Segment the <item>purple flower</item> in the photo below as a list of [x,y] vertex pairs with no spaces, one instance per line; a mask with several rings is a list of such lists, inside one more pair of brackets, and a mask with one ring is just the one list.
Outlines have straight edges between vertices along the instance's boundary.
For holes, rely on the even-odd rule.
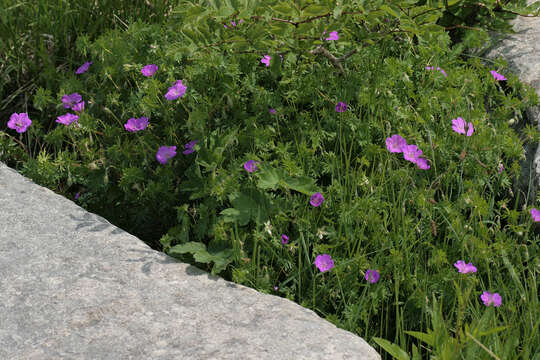
[[[337,31],[333,31],[329,33],[329,37],[325,39],[327,41],[331,41],[340,39],[339,38],[338,33]],[[323,34],[324,36],[324,33]]]
[[271,113],[269,114],[275,114],[276,112],[277,111],[273,108],[270,108],[269,112]]
[[283,234],[281,236],[281,243],[283,244],[287,244],[289,240],[289,237],[287,235]]
[[145,66],[141,69],[141,72],[144,76],[149,77],[153,75],[158,69],[158,66],[154,64],[150,64]]
[[447,76],[447,75],[445,71],[446,70],[444,70],[439,67],[437,67],[437,71],[438,69],[446,78]]
[[[235,22],[236,21],[231,21],[231,23],[233,27],[238,27],[236,26],[239,25],[244,22],[243,21],[242,18],[238,23],[238,24]],[[224,27],[224,28],[228,28],[225,24]]]
[[498,293],[494,293],[492,294],[486,291],[484,291],[481,296],[481,300],[482,300],[485,306],[489,306],[493,304],[493,306],[498,307],[500,306],[502,302],[502,298],[501,297]]
[[246,162],[245,162],[243,166],[244,166],[245,170],[251,173],[257,170],[257,165],[259,162],[254,160],[250,160]]
[[415,145],[406,145],[402,147],[402,149],[403,155],[405,159],[414,163],[416,163],[418,159],[422,154],[422,151]]
[[195,140],[191,141],[184,145],[186,150],[182,152],[185,154],[185,155],[193,153],[195,150],[193,148],[198,142],[198,140]]
[[464,273],[462,274],[471,273],[475,273],[477,272],[477,268],[470,263],[467,263],[467,264],[462,260],[458,260],[457,262],[453,264],[458,270],[459,273]]
[[65,95],[62,98],[63,107],[67,109],[82,101],[82,97],[80,94],[76,93],[71,93],[73,94]]
[[379,280],[380,276],[380,273],[376,270],[367,270],[365,274],[365,279],[371,283],[375,283]]
[[321,205],[324,200],[324,199],[323,195],[319,192],[317,192],[312,195],[310,199],[310,204],[315,207],[317,207]]
[[162,164],[166,164],[170,158],[174,157],[176,154],[176,146],[160,146],[156,154],[156,159]]
[[[460,117],[456,118],[458,119],[453,119],[452,122],[452,129],[456,132],[462,134],[466,134],[466,136],[471,136],[474,131],[473,123],[469,122],[468,124]],[[465,132],[465,126],[469,127],[468,128],[467,132]]]
[[345,112],[347,109],[347,104],[343,102],[338,102],[338,103],[335,108],[335,111],[338,112]]
[[278,286],[274,286],[274,290],[277,291],[278,290]]
[[10,116],[10,120],[8,122],[7,126],[12,129],[16,130],[19,133],[24,133],[31,124],[32,122],[29,118],[27,113],[14,113]]
[[130,118],[124,126],[126,130],[132,132],[136,132],[142,130],[144,130],[148,125],[148,118],[146,117],[142,117],[140,118]]
[[532,217],[535,222],[539,222],[540,220],[540,210],[535,209],[537,208],[532,208],[530,212]]
[[266,67],[269,67],[271,58],[271,56],[267,55],[263,55],[265,56],[261,59],[261,63],[266,64]]
[[170,101],[184,96],[185,93],[187,88],[182,82],[182,80],[177,80],[172,86],[168,88],[168,92],[165,94],[165,98]]
[[[439,67],[437,67],[436,70],[440,71],[446,78],[447,76],[447,75],[445,71],[446,70],[444,70]],[[425,69],[428,70],[434,70],[436,69],[432,66],[426,66]]]
[[504,169],[504,166],[501,162],[498,166],[498,174],[501,174],[502,173]]
[[386,142],[387,150],[393,153],[399,153],[403,152],[403,148],[408,145],[407,144],[405,139],[399,135],[396,134],[386,139]]
[[75,200],[78,200],[80,196],[80,192],[77,192],[74,197]]
[[498,81],[502,81],[507,80],[507,78],[493,70],[491,71],[490,72],[494,79]]
[[427,170],[431,168],[430,167],[426,159],[420,157],[416,159],[416,163],[417,167],[423,170]]
[[85,72],[89,69],[89,66],[94,62],[85,62],[84,64],[77,69],[75,73],[77,74],[81,74]]
[[327,254],[317,255],[315,262],[316,267],[322,272],[326,272],[334,267],[334,263],[330,255]]
[[70,114],[72,113],[67,113],[67,114],[60,116],[58,116],[56,122],[59,123],[66,125],[69,125],[75,121],[79,120],[78,119],[78,115]]
[[72,110],[76,112],[80,112],[79,113],[83,111],[85,107],[85,103],[86,102],[82,101],[75,104],[71,107],[71,111]]

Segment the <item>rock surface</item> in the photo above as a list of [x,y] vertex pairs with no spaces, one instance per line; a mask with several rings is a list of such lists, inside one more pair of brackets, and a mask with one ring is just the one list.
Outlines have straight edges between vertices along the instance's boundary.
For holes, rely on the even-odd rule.
[[[492,59],[501,57],[507,61],[511,71],[518,76],[520,80],[532,86],[538,95],[540,95],[540,17],[525,17],[519,16],[511,21],[515,34],[499,34],[493,33],[492,37],[495,41],[495,45],[486,51],[485,56]],[[516,185],[517,189],[523,192],[521,199],[532,199],[533,203],[536,196],[536,192],[540,187],[540,146],[530,143],[525,145],[525,155],[526,157],[522,163],[522,172],[520,181]],[[540,107],[527,109],[527,118],[536,125],[540,132]],[[539,0],[527,0],[529,6]]]
[[252,289],[223,280],[150,248],[141,240],[112,225],[102,218],[86,211],[71,201],[30,181],[0,162],[0,359],[295,359],[380,359],[379,354],[360,337],[336,327],[313,312],[286,299],[260,293]]

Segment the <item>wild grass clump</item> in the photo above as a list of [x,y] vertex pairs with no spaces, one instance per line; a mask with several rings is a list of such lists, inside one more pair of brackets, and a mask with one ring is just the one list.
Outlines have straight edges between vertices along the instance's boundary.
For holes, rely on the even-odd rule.
[[[467,55],[466,51],[488,40],[481,17],[473,25],[454,19],[470,1],[403,1],[354,1],[349,5],[336,5],[327,1],[250,5],[211,5],[185,0],[162,25],[133,20],[126,29],[111,30],[94,39],[81,34],[74,43],[80,57],[58,73],[58,88],[37,88],[28,109],[19,109],[8,130],[0,134],[0,159],[19,166],[21,173],[60,192],[167,253],[242,284],[295,301],[401,359],[435,357],[442,359],[529,359],[539,350],[538,249],[536,198],[518,198],[512,182],[520,176],[524,143],[538,141],[535,125],[521,115],[525,109],[538,103],[535,93],[506,68],[505,63]],[[488,1],[499,20],[506,12],[526,9],[499,7]]]

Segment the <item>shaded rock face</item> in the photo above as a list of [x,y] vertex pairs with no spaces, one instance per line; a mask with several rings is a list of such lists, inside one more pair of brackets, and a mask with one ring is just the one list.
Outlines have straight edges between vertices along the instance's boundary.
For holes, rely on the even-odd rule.
[[313,312],[284,298],[260,293],[252,289],[226,281],[150,248],[139,239],[112,225],[104,219],[88,212],[69,200],[32,182],[0,162],[0,359],[275,359],[345,359],[380,360],[379,354],[360,337],[336,327]]
[[[485,52],[484,56],[492,59],[501,57],[507,61],[511,71],[519,77],[521,81],[530,85],[535,89],[536,93],[540,95],[540,17],[523,17],[519,16],[511,22],[516,34],[491,34],[495,44]],[[515,182],[514,187],[515,196],[520,192],[520,206],[524,204],[526,200],[529,204],[534,202],[537,192],[540,188],[540,148],[538,143],[525,143],[524,150],[525,158],[521,164],[522,171],[520,179]],[[523,122],[535,124],[540,131],[540,107],[527,109]],[[529,6],[539,0],[527,0]],[[518,124],[519,127],[525,124]]]

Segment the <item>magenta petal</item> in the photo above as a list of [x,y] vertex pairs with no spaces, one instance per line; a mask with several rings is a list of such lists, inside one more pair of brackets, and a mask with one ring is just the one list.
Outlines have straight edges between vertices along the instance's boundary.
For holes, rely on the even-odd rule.
[[270,64],[271,56],[267,55],[263,55],[265,56],[261,59],[261,63],[265,64],[267,68],[268,67],[270,66]]
[[468,125],[468,130],[466,136],[471,136],[473,134],[474,130],[474,128],[472,122],[469,122]]
[[258,170],[257,164],[260,162],[254,160],[250,160],[244,163],[244,169],[250,173],[254,172],[254,171]]
[[156,159],[162,164],[166,164],[170,158],[174,157],[176,154],[176,146],[160,146],[156,154]]
[[330,255],[327,254],[317,255],[315,262],[316,267],[322,272],[326,272],[334,267],[334,263]]
[[415,145],[409,145],[402,147],[403,153],[404,158],[409,161],[416,163],[418,158],[422,155],[422,151]]
[[430,167],[426,159],[424,158],[419,158],[421,157],[417,158],[416,163],[418,167],[419,168],[423,170],[427,170],[431,168]]
[[90,65],[94,62],[86,62],[78,68],[75,73],[77,74],[81,74],[85,72],[89,69]]
[[537,208],[532,208],[530,212],[532,217],[535,222],[539,222],[540,220],[540,210],[536,209]]
[[145,66],[141,69],[141,72],[144,76],[149,77],[153,75],[158,69],[158,66],[154,64],[150,64]]
[[387,150],[393,153],[399,153],[403,152],[403,147],[408,145],[407,144],[404,138],[399,135],[396,134],[386,139],[386,142]]
[[8,122],[8,127],[17,131],[17,133],[24,133],[31,124],[32,122],[29,118],[27,113],[14,113],[10,116],[10,120]]
[[324,199],[323,195],[319,192],[317,192],[312,195],[310,199],[310,204],[315,207],[317,207],[321,205],[323,203]]
[[456,132],[461,134],[465,134],[465,121],[460,117],[457,118],[452,120],[452,129]]
[[376,270],[367,270],[365,275],[365,279],[371,283],[375,283],[379,280],[380,276],[379,272]]

